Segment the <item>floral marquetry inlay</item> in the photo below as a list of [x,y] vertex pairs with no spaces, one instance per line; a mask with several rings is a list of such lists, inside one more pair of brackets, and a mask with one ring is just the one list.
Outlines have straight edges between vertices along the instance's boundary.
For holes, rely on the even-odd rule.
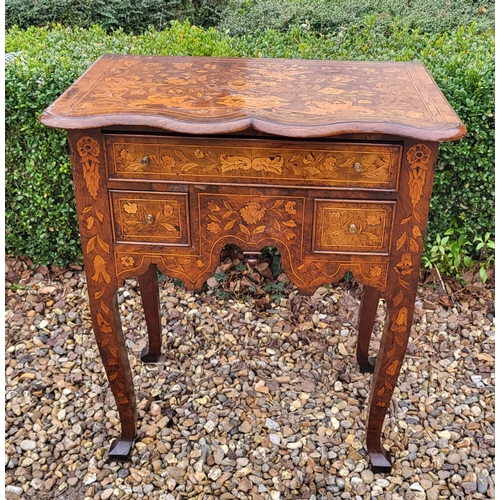
[[344,251],[357,252],[364,251],[387,252],[394,205],[393,203],[360,203],[329,201],[316,201],[315,251]]
[[126,55],[104,55],[78,80],[70,94],[65,94],[41,116],[43,123],[64,126],[85,121],[87,126],[97,127],[119,123],[130,125],[154,126],[183,133],[225,133],[255,126],[260,131],[295,137],[314,137],[351,132],[393,133],[402,132],[420,139],[448,140],[463,134],[464,128],[436,86],[430,75],[420,63],[396,63],[392,62],[255,59],[199,57],[194,58]]
[[174,139],[168,141],[160,139],[129,143],[123,142],[119,139],[109,138],[112,148],[112,165],[117,177],[140,178],[213,180],[214,176],[222,176],[239,181],[254,179],[272,182],[317,182],[320,178],[325,185],[395,188],[397,169],[401,152],[400,145],[364,145],[311,143],[307,150],[291,143],[275,145],[271,141],[239,140],[237,146],[220,139],[200,140],[196,143]]
[[[104,55],[41,115],[40,121],[47,126],[67,129],[70,143],[74,182],[93,330],[120,416],[121,435],[110,449],[109,459],[127,459],[137,436],[137,409],[133,379],[121,326],[117,290],[129,276],[138,278],[148,330],[148,343],[141,356],[142,361],[157,361],[161,355],[162,324],[156,271],[183,281],[188,290],[200,290],[216,269],[226,244],[235,244],[243,251],[243,260],[250,266],[262,249],[272,244],[280,253],[283,268],[300,293],[313,294],[319,286],[341,280],[348,271],[363,287],[357,356],[361,371],[374,373],[368,406],[366,444],[374,472],[390,472],[388,451],[380,444],[381,429],[403,362],[411,327],[438,143],[463,137],[466,130],[423,65],[415,62],[332,61],[118,55]],[[375,364],[367,355],[380,298],[384,299],[388,310]]]
[[[397,277],[397,285],[393,287],[391,295],[388,299],[392,308],[396,311],[389,328],[394,334],[393,342],[386,354],[385,365],[385,374],[390,377],[398,375],[402,363],[402,359],[412,321],[408,305],[405,301],[405,297],[414,290],[418,274],[423,246],[423,230],[426,218],[425,212],[428,208],[428,202],[423,192],[429,191],[429,174],[432,179],[431,165],[432,151],[427,145],[419,143],[410,147],[405,155],[408,166],[408,174],[407,187],[411,210],[402,214],[401,219],[396,221],[396,233],[394,254],[396,262],[392,269]],[[395,385],[387,380],[377,392],[377,396],[381,397],[387,392],[392,393]],[[384,403],[380,401],[376,405],[384,408]]]
[[287,241],[293,240],[301,235],[303,220],[303,198],[280,198],[264,196],[253,197],[236,195],[229,197],[202,194],[200,198],[200,207],[202,215],[203,225],[206,231],[214,236],[222,236],[226,234],[235,234],[249,242],[258,240],[258,235],[266,234]]
[[423,144],[418,144],[409,149],[407,156],[407,160],[411,167],[409,181],[408,180],[409,193],[414,208],[422,196],[426,178],[426,174],[428,170],[428,164],[430,160],[431,151],[429,147]]
[[112,194],[115,229],[117,239],[127,241],[150,241],[182,243],[187,241],[186,200],[186,195],[165,195],[151,194],[121,195],[117,193]]
[[76,145],[79,156],[80,155],[86,187],[88,191],[95,201],[99,187],[99,166],[100,162],[99,158],[100,152],[100,145],[95,139],[85,136],[78,140]]

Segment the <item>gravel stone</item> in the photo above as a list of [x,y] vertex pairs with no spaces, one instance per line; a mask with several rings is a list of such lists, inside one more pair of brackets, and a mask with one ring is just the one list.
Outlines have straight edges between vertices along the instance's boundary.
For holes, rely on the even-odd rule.
[[471,494],[476,491],[477,487],[477,486],[476,482],[462,482],[462,484],[461,485],[467,495]]
[[459,454],[453,452],[449,454],[447,458],[448,463],[453,464],[459,464],[462,460]]
[[5,489],[5,497],[8,499],[14,499],[16,500],[20,498],[23,493],[23,489],[20,487],[11,485],[7,485]]
[[265,422],[265,425],[269,430],[280,431],[280,426],[277,422],[270,418],[267,418]]
[[369,469],[363,469],[365,470],[361,471],[361,478],[363,481],[365,483],[369,485],[374,481],[374,476],[373,472]]
[[488,478],[482,474],[479,474],[477,478],[477,489],[478,493],[484,494],[487,492],[488,486]]
[[[284,273],[278,279],[283,297],[272,303],[258,291],[268,283],[276,284],[267,264],[256,270],[235,271],[243,256],[221,259],[228,281],[214,280],[212,289],[194,293],[177,286],[168,278],[159,282],[163,344],[160,364],[142,364],[139,355],[148,342],[137,279],[130,277],[119,291],[119,307],[138,403],[138,435],[130,463],[108,462],[109,443],[120,435],[120,422],[95,341],[88,306],[86,277],[81,269],[68,269],[58,273],[42,266],[34,271],[25,260],[6,259],[5,442],[5,498],[60,498],[146,500],[177,500],[185,498],[229,499],[242,498],[293,500],[300,497],[316,500],[383,498],[393,500],[476,498],[494,497],[494,399],[494,290],[478,281],[449,284],[454,293],[453,301],[435,286],[419,288],[408,351],[395,392],[397,403],[387,415],[382,441],[391,451],[395,465],[390,476],[371,472],[363,442],[371,376],[360,373],[356,363],[356,332],[350,321],[358,315],[362,287],[350,284],[321,288],[311,297],[302,296]],[[385,307],[381,300],[370,345],[375,353],[379,350]],[[232,292],[224,299],[214,291]]]
[[36,449],[37,445],[36,441],[30,440],[22,440],[19,445],[23,451],[30,451]]
[[113,488],[106,488],[108,489],[104,489],[101,493],[101,497],[100,495],[101,500],[108,500],[113,494]]
[[123,479],[127,478],[130,474],[129,470],[124,468],[123,468],[118,471],[118,478]]

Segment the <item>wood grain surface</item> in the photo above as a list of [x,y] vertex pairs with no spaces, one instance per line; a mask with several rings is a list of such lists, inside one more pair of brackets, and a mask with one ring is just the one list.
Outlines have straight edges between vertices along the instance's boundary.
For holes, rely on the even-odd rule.
[[352,187],[386,189],[395,189],[402,149],[401,145],[387,144],[366,144],[343,142],[306,142],[246,139],[225,139],[197,137],[193,138],[138,136],[127,135],[119,136],[106,134],[106,143],[111,177],[119,179],[164,180],[183,182],[219,183],[221,179],[225,182],[295,185],[342,187]]
[[181,133],[218,134],[236,132],[251,128],[266,133],[291,137],[318,137],[349,133],[385,133],[422,140],[443,141],[458,139],[465,134],[465,128],[450,106],[422,63],[292,60],[121,55],[104,55],[65,93],[42,114],[41,122],[49,126],[70,129],[78,129],[119,125],[152,126]]

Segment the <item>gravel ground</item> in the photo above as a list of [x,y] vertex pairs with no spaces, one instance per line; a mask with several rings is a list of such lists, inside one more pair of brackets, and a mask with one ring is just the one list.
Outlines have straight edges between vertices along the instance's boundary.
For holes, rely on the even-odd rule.
[[[228,281],[229,291],[257,281],[257,297],[221,299],[225,291],[192,294],[166,280],[161,283],[163,334],[163,355],[160,364],[146,365],[138,357],[147,340],[136,280],[128,280],[118,296],[138,399],[139,435],[130,463],[106,462],[110,440],[119,434],[119,421],[93,337],[86,297],[86,281],[80,268],[52,272],[43,266],[32,272],[22,260],[6,260],[6,498],[94,500],[119,499],[331,499],[494,499],[494,336],[492,291],[477,283],[463,287],[447,284],[449,294],[441,295],[431,281],[420,288],[408,353],[386,422],[383,438],[395,459],[392,475],[371,473],[363,445],[370,375],[360,375],[355,362],[355,330],[360,288],[350,283],[337,287],[321,287],[312,298],[299,295],[283,273],[268,290],[283,290],[283,297],[273,304],[263,292],[266,277],[259,280],[251,273]],[[376,351],[384,310],[381,302],[373,346]]]

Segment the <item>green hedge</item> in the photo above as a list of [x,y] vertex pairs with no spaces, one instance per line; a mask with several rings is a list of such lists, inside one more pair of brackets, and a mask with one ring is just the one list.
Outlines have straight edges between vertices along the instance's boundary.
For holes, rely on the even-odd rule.
[[5,0],[5,28],[11,28],[17,26],[23,29],[31,27],[42,27],[57,23],[67,26],[76,26],[90,29],[93,25],[99,25],[107,32],[120,29],[128,33],[140,33],[152,27],[158,30],[167,29],[170,21],[189,18],[196,24],[210,23],[224,0]]
[[486,31],[494,27],[494,0],[479,1],[475,0],[420,0],[416,3],[405,0],[232,0],[226,0],[218,14],[220,18],[217,27],[235,37],[268,29],[284,32],[288,31],[294,27],[303,25],[306,29],[324,34],[342,31],[353,24],[362,25],[364,17],[371,16],[375,19],[378,28],[389,33],[395,22],[410,29],[418,28],[427,33],[440,33],[453,31],[461,26],[468,26],[475,21],[478,31]]
[[494,28],[494,0],[421,0],[415,3],[404,0],[188,0],[5,0],[5,27],[10,28],[16,25],[23,29],[35,26],[40,27],[58,23],[67,26],[76,26],[88,28],[96,24],[108,31],[120,28],[127,32],[138,34],[151,27],[161,30],[168,26],[169,21],[189,18],[192,23],[202,26],[216,26],[221,31],[228,31],[230,35],[237,36],[272,29],[283,32],[302,25],[311,30],[323,34],[341,31],[354,23],[358,24],[368,15],[375,16],[378,28],[390,30],[395,21],[411,29],[418,28],[427,33],[437,33],[448,32],[475,22],[480,32]]
[[67,147],[64,132],[45,128],[37,122],[38,115],[102,53],[117,53],[332,59],[421,61],[427,66],[446,96],[470,131],[462,141],[442,145],[438,161],[427,247],[452,226],[469,240],[493,232],[494,210],[493,201],[494,179],[493,151],[494,145],[493,115],[494,93],[494,37],[492,33],[480,33],[474,27],[459,29],[449,35],[428,35],[396,25],[389,36],[379,29],[374,17],[368,17],[358,26],[353,25],[340,35],[320,36],[297,27],[284,35],[271,30],[256,35],[234,38],[213,29],[206,30],[174,21],[170,29],[160,32],[152,30],[138,37],[119,32],[108,34],[98,26],[90,29],[51,28],[11,29],[6,34],[6,51],[20,54],[6,66],[6,200],[7,253],[17,255],[26,254],[37,263],[62,265],[76,260],[80,253]]

